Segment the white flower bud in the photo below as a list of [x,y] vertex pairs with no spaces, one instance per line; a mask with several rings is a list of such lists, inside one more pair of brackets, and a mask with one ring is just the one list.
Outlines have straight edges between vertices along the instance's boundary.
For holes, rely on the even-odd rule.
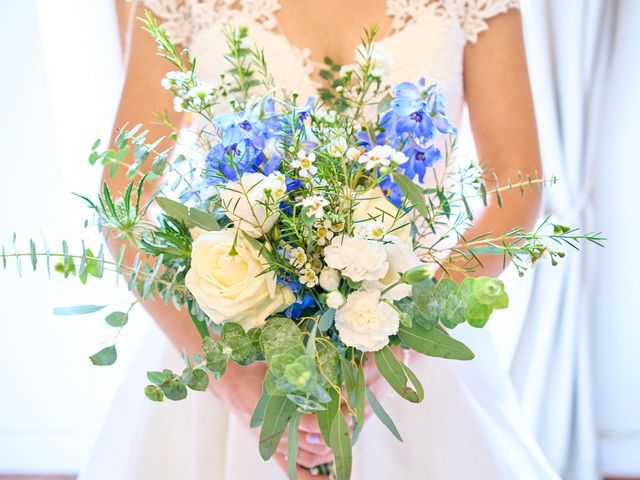
[[329,308],[338,309],[344,304],[345,300],[342,294],[338,291],[331,291],[326,298],[326,303]]
[[327,291],[333,291],[339,289],[340,281],[341,277],[339,271],[327,267],[322,270],[319,277],[319,283],[322,288]]

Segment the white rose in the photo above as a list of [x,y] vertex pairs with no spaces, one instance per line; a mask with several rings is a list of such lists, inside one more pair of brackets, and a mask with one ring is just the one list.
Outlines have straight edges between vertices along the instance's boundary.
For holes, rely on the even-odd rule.
[[331,268],[338,270],[345,276],[355,282],[366,280],[378,280],[386,275],[388,268],[387,255],[385,251],[384,245],[380,242],[358,237],[339,236],[333,238],[331,244],[324,248],[325,263]]
[[399,209],[387,199],[380,188],[377,187],[369,191],[359,194],[356,199],[357,203],[354,209],[353,218],[357,225],[361,226],[370,222],[381,222],[384,226],[387,233],[396,237],[400,238],[402,242],[411,245],[411,223],[408,215]]
[[341,278],[340,274],[337,270],[330,268],[325,268],[320,272],[319,279],[319,283],[322,288],[326,291],[333,291],[339,288]]
[[[363,282],[363,288],[370,290],[383,290],[400,280],[400,274],[405,272],[423,263],[413,250],[412,248],[395,236],[386,236],[384,239],[384,244],[389,264],[389,268],[386,275],[379,280]],[[392,301],[399,300],[412,294],[412,289],[411,285],[401,283],[385,293],[382,298]]]
[[380,292],[376,290],[369,291],[357,291],[350,294],[347,298],[346,302],[336,313],[335,322],[340,338],[345,345],[354,347],[362,351],[376,351],[382,349],[389,341],[388,336],[397,333],[399,326],[399,313],[391,306],[380,299]]
[[336,291],[331,291],[326,298],[326,304],[329,308],[338,309],[344,304],[344,296],[340,292]]
[[[295,300],[291,290],[277,285],[275,276],[270,274],[261,274],[265,268],[266,262],[259,252],[248,240],[231,229],[208,232],[199,231],[192,245],[191,269],[186,274],[185,283],[200,307],[214,323],[233,322],[241,324],[245,329],[262,326],[270,315],[283,310]],[[230,255],[235,240],[236,255]]]
[[241,177],[240,181],[233,181],[226,184],[225,188],[220,191],[220,197],[228,218],[241,230],[254,237],[260,237],[274,226],[279,216],[274,205],[267,205],[268,201],[265,188],[273,189],[274,183],[271,179],[260,173],[246,172]]

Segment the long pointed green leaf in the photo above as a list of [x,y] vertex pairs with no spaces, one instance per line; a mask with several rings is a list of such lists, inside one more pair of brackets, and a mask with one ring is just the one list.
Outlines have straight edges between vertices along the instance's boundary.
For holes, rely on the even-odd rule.
[[79,315],[91,313],[101,310],[107,306],[105,305],[76,305],[78,306],[61,307],[57,307],[53,309],[53,314],[58,316],[69,315]]
[[219,230],[220,228],[213,215],[198,209],[189,207],[165,197],[156,197],[156,202],[168,216],[177,220],[190,227],[199,227],[209,231]]
[[427,329],[415,323],[410,327],[400,326],[398,334],[401,340],[409,347],[427,356],[461,360],[470,360],[474,358],[473,352],[465,345],[461,342],[452,338],[446,333],[436,328]]
[[401,174],[393,173],[393,179],[400,188],[412,205],[417,209],[419,213],[425,217],[429,216],[427,207],[422,189],[406,176]]
[[250,421],[250,428],[256,428],[262,425],[265,413],[267,402],[269,397],[268,392],[265,386],[263,384],[263,390],[260,398],[257,403],[251,418]]
[[287,461],[288,472],[289,480],[297,480],[297,461],[298,447],[299,425],[300,414],[298,412],[294,412],[289,422],[288,429]]
[[419,391],[413,389],[408,383],[408,379],[402,364],[397,358],[388,345],[375,353],[375,362],[380,372],[390,385],[399,395],[408,400],[415,403],[419,403],[422,399]]
[[372,409],[375,414],[380,420],[397,439],[402,442],[403,440],[396,426],[391,418],[388,414],[384,409],[375,396],[372,391],[367,388],[366,391],[366,396],[369,403]]
[[329,393],[331,400],[329,403],[325,404],[325,410],[316,412],[316,416],[321,433],[326,445],[330,445],[331,439],[330,435],[331,429],[335,416],[338,414],[340,405],[340,397],[335,389],[329,389]]
[[331,439],[330,446],[334,454],[336,476],[338,480],[347,480],[351,477],[352,459],[352,448],[348,425],[342,414],[338,413],[335,418],[331,427]]
[[263,424],[260,434],[259,448],[261,456],[264,460],[270,459],[274,454],[281,439],[282,435],[288,424],[289,420],[296,410],[296,406],[285,396],[270,396],[267,402]]

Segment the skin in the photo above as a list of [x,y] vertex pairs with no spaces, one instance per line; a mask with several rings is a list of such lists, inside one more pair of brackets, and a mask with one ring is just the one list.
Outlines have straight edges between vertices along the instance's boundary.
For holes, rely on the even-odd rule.
[[[481,34],[477,43],[467,45],[464,54],[464,83],[473,134],[479,158],[504,182],[508,179],[516,180],[519,173],[534,175],[541,172],[537,135],[522,34],[520,13],[516,9],[489,19],[489,30]],[[383,38],[390,30],[391,19],[385,15],[385,1],[344,0],[282,0],[277,16],[280,32],[286,35],[294,45],[308,47],[312,52],[312,59],[320,61],[327,55],[339,63],[350,63],[362,33],[362,25],[379,24],[379,38]],[[126,78],[115,123],[116,127],[141,123],[150,130],[147,138],[154,139],[167,135],[166,127],[155,125],[154,111],[165,107],[173,124],[180,125],[184,118],[171,109],[172,97],[160,85],[160,80],[171,66],[157,56],[155,46],[149,35],[135,27],[125,52]],[[242,368],[230,362],[227,372],[220,381],[210,381],[209,391],[232,410],[246,426],[259,397],[265,368],[261,363]],[[475,226],[467,232],[467,239],[483,232],[503,233],[515,227],[531,228],[537,218],[540,202],[540,192],[531,189],[522,201],[519,195],[503,195],[503,209],[491,198],[489,205],[475,219]],[[185,311],[178,311],[159,302],[143,301],[143,306],[152,316],[178,350],[201,352],[200,339]],[[297,461],[300,466],[307,467],[328,462],[332,459],[328,447],[318,440],[319,430],[314,416],[303,416],[300,423],[300,448]],[[503,269],[502,257],[485,257],[473,274],[497,276]],[[374,389],[384,388],[370,362],[366,362],[367,382]],[[111,180],[105,172],[104,177],[114,192],[123,191],[127,181],[121,173]],[[286,470],[286,434],[274,458]],[[121,26],[126,25],[125,15],[142,15],[142,6],[133,4],[132,12],[120,7]],[[311,477],[306,470],[299,468],[298,479],[321,478]],[[121,243],[110,237],[109,244],[112,251],[117,251]],[[457,281],[463,277],[462,271],[450,268],[450,273]],[[136,252],[130,251],[125,257],[125,262],[132,263]],[[162,149],[170,146],[166,140],[157,148]]]

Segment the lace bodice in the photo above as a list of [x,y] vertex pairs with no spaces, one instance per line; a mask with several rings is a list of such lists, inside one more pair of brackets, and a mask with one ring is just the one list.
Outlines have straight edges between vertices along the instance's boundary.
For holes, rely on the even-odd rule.
[[[479,34],[488,28],[486,19],[519,6],[519,0],[387,0],[386,14],[393,20],[391,33],[377,42],[377,47],[385,57],[390,58],[393,66],[385,76],[384,81],[391,85],[404,81],[415,81],[422,76],[438,83],[447,100],[448,117],[459,122],[464,101],[463,90],[463,53],[466,42],[476,42]],[[249,26],[251,40],[263,48],[272,74],[277,85],[304,95],[313,94],[318,86],[313,79],[314,63],[310,58],[310,50],[296,47],[283,35],[279,33],[275,14],[280,8],[279,0],[144,0],[145,5],[159,17],[174,41],[187,46],[198,60],[199,77],[213,80],[217,79],[226,67],[221,60],[226,48],[220,29],[226,24]]]

